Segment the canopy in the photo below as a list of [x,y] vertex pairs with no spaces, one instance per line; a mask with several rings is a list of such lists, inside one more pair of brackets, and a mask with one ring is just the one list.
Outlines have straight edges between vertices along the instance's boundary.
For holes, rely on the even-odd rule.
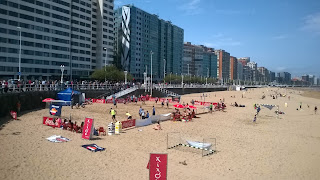
[[175,106],[173,107],[180,108],[184,108],[184,106],[180,104],[176,104],[172,106]]
[[61,100],[67,101],[71,101],[71,99],[72,91],[75,95],[79,95],[82,94],[78,91],[73,90],[70,88],[67,89],[62,91],[57,94],[58,95],[58,99]]
[[50,102],[54,100],[55,99],[49,98],[45,98],[47,99],[42,100],[42,102]]

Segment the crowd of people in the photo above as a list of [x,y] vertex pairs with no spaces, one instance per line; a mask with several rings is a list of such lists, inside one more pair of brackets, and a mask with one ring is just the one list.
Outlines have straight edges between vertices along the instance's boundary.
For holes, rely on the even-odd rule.
[[82,122],[80,126],[78,126],[76,121],[74,122],[73,122],[70,120],[64,119],[63,123],[62,120],[59,116],[58,118],[53,119],[54,124],[57,124],[59,128],[63,128],[61,129],[66,130],[73,132],[80,133],[82,133],[84,124],[84,122]]

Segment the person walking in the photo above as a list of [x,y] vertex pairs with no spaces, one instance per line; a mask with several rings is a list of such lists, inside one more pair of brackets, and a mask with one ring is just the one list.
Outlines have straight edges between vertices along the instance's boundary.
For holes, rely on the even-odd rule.
[[141,120],[142,118],[142,112],[143,110],[141,106],[140,105],[139,114]]
[[167,110],[169,107],[169,101],[170,100],[166,99]]
[[115,110],[111,108],[110,111],[111,117],[112,115],[112,119],[115,123],[116,121],[116,110]]

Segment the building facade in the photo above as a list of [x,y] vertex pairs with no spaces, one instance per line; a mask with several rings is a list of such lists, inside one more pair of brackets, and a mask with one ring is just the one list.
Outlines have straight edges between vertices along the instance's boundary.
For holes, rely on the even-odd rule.
[[217,78],[217,57],[215,54],[213,49],[202,45],[193,45],[189,42],[185,42],[187,43],[184,43],[184,50],[182,64],[182,74],[184,75],[197,76],[208,77]]
[[279,72],[278,74],[277,72],[277,76],[276,78],[278,83],[287,84],[291,84],[291,74],[288,72]]
[[238,60],[237,67],[237,79],[240,80],[244,80],[243,75],[243,64],[239,61]]
[[252,75],[251,76],[251,81],[258,81],[258,76],[257,63],[253,62],[249,62],[248,61],[247,66],[250,67]]
[[[109,63],[113,60],[113,41],[114,37],[113,28],[113,0],[94,0],[90,1],[78,0],[53,0],[49,1],[27,0],[2,0],[0,8],[0,63],[1,61],[0,72],[2,78],[18,78],[19,72],[19,59],[21,58],[21,79],[59,79],[61,72],[60,66],[64,64],[64,74],[67,79],[74,79],[84,77],[88,77],[94,69],[98,69]],[[108,52],[107,60],[105,63],[105,53],[104,46]],[[21,44],[21,57],[20,55],[20,42]]]
[[238,62],[242,64],[243,66],[247,65],[248,62],[250,62],[250,57],[241,57],[243,58],[238,58]]
[[259,72],[258,80],[261,82],[270,82],[270,74],[268,69],[264,67],[258,67],[258,74]]
[[236,80],[238,79],[237,75],[238,75],[237,71],[238,65],[237,66],[238,61],[236,57],[231,56],[230,59],[230,80]]
[[152,60],[152,70],[153,80],[162,80],[164,77],[164,69],[167,75],[170,73],[175,74],[181,74],[182,65],[183,48],[184,30],[168,21],[162,20],[156,15],[148,13],[132,5],[126,5],[119,8],[115,11],[115,47],[116,59],[124,70],[128,71],[136,79],[141,80],[145,79],[143,73],[147,71],[148,77],[151,71],[151,58]]
[[217,74],[219,79],[225,81],[230,79],[230,53],[229,53],[224,50],[215,50],[215,54],[217,55]]

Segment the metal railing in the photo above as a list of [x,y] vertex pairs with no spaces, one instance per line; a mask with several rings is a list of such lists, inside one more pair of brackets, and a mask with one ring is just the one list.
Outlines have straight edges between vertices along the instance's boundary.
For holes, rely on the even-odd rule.
[[74,90],[104,90],[123,89],[127,86],[111,84],[23,84],[19,85],[13,84],[15,85],[8,85],[6,88],[5,85],[0,85],[0,93],[13,93],[31,91],[58,91],[63,90],[68,88],[72,88]]

